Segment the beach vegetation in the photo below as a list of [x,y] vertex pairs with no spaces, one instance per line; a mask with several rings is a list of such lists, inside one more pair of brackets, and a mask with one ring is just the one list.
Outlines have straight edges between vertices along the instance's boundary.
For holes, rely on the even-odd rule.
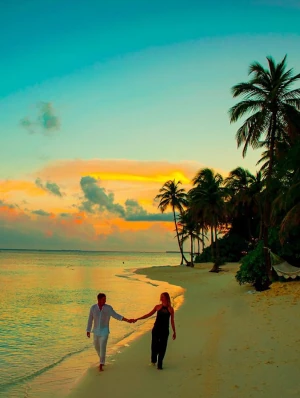
[[187,199],[187,195],[185,191],[181,186],[181,181],[176,182],[175,180],[169,180],[162,186],[155,198],[156,201],[159,201],[158,207],[163,214],[167,208],[171,207],[173,213],[176,236],[178,243],[179,248],[181,255],[181,265],[184,261],[188,263],[183,251],[183,242],[179,235],[177,219],[176,210],[179,214],[183,214],[184,210],[188,203]]
[[[300,88],[294,86],[300,82],[300,74],[295,74],[293,70],[288,68],[286,55],[278,64],[272,57],[267,57],[266,67],[255,61],[249,67],[249,80],[232,86],[232,98],[239,98],[239,102],[229,109],[230,123],[242,121],[236,133],[237,147],[243,147],[242,155],[246,156],[249,147],[259,150],[261,155],[257,164],[258,170],[255,174],[240,166],[236,167],[225,177],[209,168],[200,169],[191,181],[192,187],[187,193],[180,187],[180,182],[168,181],[163,187],[157,197],[160,201],[159,206],[162,212],[170,205],[173,209],[176,234],[183,260],[183,243],[190,241],[191,262],[185,260],[187,265],[192,265],[196,262],[213,262],[212,272],[218,272],[223,263],[241,260],[241,266],[236,276],[237,281],[241,284],[248,283],[253,284],[258,291],[268,289],[274,278],[271,261],[270,253],[274,253],[292,265],[300,267],[300,105]],[[194,259],[196,241],[199,248]]]
[[262,227],[262,234],[266,272],[267,273],[266,288],[271,282],[271,261],[269,253],[269,230],[271,222],[272,202],[274,191],[272,185],[273,183],[277,152],[282,143],[286,143],[299,135],[300,105],[300,88],[291,88],[300,78],[300,74],[294,75],[293,70],[287,69],[286,56],[278,63],[271,57],[267,57],[267,69],[257,62],[251,63],[249,67],[250,81],[239,83],[232,87],[232,94],[234,98],[240,97],[242,99],[229,110],[230,122],[236,122],[242,119],[242,124],[237,131],[236,136],[238,147],[243,146],[243,156],[245,156],[249,147],[255,149],[265,147],[263,170],[265,174],[265,192],[263,204]]

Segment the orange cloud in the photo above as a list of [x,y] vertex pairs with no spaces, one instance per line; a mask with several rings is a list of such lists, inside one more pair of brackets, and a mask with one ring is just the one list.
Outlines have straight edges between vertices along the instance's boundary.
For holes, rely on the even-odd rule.
[[[181,161],[174,163],[163,161],[141,161],[117,159],[105,160],[97,159],[91,160],[64,160],[51,163],[46,166],[35,175],[44,179],[51,179],[57,181],[65,181],[76,177],[91,176],[95,178],[99,178],[103,181],[115,181],[145,183],[158,183],[162,184],[170,179],[180,180],[184,184],[188,184],[200,168],[204,167],[202,163],[191,161]],[[222,171],[222,174],[227,174],[227,172]]]
[[[82,242],[87,248],[104,238],[106,245],[102,249],[110,249],[116,246],[119,240],[121,249],[127,250],[126,242],[130,242],[132,247],[150,247],[150,242],[155,242],[155,247],[163,247],[164,240],[172,246],[175,234],[173,222],[149,221],[128,221],[106,211],[95,214],[91,214],[77,211],[85,197],[80,185],[80,179],[85,176],[90,176],[100,180],[99,184],[107,194],[114,193],[114,204],[119,204],[125,208],[125,201],[132,198],[150,214],[159,213],[157,203],[153,203],[154,199],[162,185],[169,179],[181,180],[185,189],[189,190],[191,180],[203,165],[198,162],[181,161],[177,163],[124,160],[95,160],[67,160],[51,163],[47,165],[32,176],[32,182],[26,180],[2,181],[0,188],[0,192],[11,197],[13,202],[16,198],[19,203],[26,198],[26,209],[22,210],[6,206],[0,207],[0,212],[18,228],[22,231],[33,231],[38,245],[39,233],[51,241],[57,239]],[[62,186],[65,194],[63,197],[51,196],[44,190],[36,186],[34,181],[39,177],[43,181],[51,181]],[[146,242],[138,242],[144,238],[149,240]],[[96,249],[101,247],[95,244]]]
[[4,180],[0,181],[0,192],[5,195],[11,192],[23,191],[24,192],[31,196],[40,196],[45,195],[45,192],[41,189],[36,186],[34,182],[30,181],[22,180]]
[[48,216],[36,214],[34,215],[29,212],[2,202],[0,200],[0,221],[1,225],[0,236],[2,247],[7,248],[67,249],[96,250],[168,250],[176,248],[176,242],[172,223],[130,222],[115,218],[101,220],[94,216],[89,218],[85,213],[80,212],[61,216]]
[[[119,231],[131,233],[131,232],[144,231],[149,229],[153,226],[153,222],[147,221],[135,222],[127,221],[120,218],[116,218],[108,221],[104,219],[102,220],[94,220],[93,225],[97,234],[109,235],[113,229],[117,228]],[[174,230],[174,224],[169,222],[157,222],[154,224],[159,224],[161,228],[166,231],[170,232]]]
[[[187,191],[191,186],[191,180],[195,175],[204,165],[198,162],[192,161],[166,162],[168,161],[141,161],[118,159],[105,160],[101,159],[93,159],[91,160],[63,160],[50,163],[33,175],[33,179],[40,178],[43,180],[50,180],[64,186],[64,190],[67,194],[64,198],[65,203],[71,204],[69,200],[70,195],[77,196],[81,194],[80,187],[80,180],[82,177],[89,176],[100,180],[101,186],[108,192],[113,192],[115,196],[115,202],[122,204],[128,199],[143,200],[148,211],[156,211],[157,206],[153,204],[153,200],[161,187],[165,182],[171,179],[180,180]],[[216,170],[224,175],[228,173],[218,170]]]
[[149,176],[136,173],[137,174],[128,174],[119,172],[119,173],[108,172],[104,172],[90,173],[89,175],[97,179],[112,181],[121,181],[142,182],[146,183],[149,182],[154,182],[158,183],[158,182],[162,184],[168,180],[173,180],[180,181],[183,183],[188,183],[191,181],[186,177],[183,172],[179,171],[172,171],[174,172],[169,172],[165,174],[154,174]]
[[16,208],[8,205],[2,204],[0,204],[0,212],[2,215],[2,216],[11,221],[19,217],[20,211]]

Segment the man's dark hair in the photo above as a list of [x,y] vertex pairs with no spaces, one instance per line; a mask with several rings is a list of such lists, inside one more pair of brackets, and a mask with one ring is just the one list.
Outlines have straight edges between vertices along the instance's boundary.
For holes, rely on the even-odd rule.
[[104,298],[102,297],[106,297],[107,296],[103,293],[99,293],[97,296],[97,298],[98,300]]

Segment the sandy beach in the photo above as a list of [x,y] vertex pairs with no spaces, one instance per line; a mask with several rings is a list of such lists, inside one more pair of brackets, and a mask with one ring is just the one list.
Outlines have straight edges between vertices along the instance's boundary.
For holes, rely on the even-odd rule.
[[[159,371],[150,365],[150,347],[151,333],[147,332],[120,353],[114,362],[106,366],[105,372],[99,373],[96,367],[88,370],[87,374],[72,390],[69,398],[82,398],[95,396],[144,398],[161,397],[191,397],[254,398],[264,397],[283,398],[300,396],[300,339],[299,335],[300,325],[299,309],[300,282],[274,283],[269,291],[257,293],[249,286],[239,286],[234,277],[239,264],[227,264],[219,274],[208,273],[211,264],[198,264],[195,268],[183,267],[156,267],[139,270],[136,272],[157,281],[166,281],[172,284],[181,286],[185,289],[184,302],[175,315],[177,338],[174,342],[170,337],[164,364],[164,371]],[[131,314],[136,317],[144,314]],[[151,310],[145,307],[145,313]],[[153,306],[157,301],[155,296]]]

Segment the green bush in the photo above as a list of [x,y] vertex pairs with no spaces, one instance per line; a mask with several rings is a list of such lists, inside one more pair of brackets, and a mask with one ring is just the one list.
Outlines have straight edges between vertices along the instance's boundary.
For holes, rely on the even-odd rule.
[[[230,233],[221,238],[218,242],[219,246],[219,257],[223,264],[227,262],[236,262],[240,261],[244,251],[248,251],[248,242],[243,238],[238,235]],[[195,261],[197,263],[213,262],[214,260],[211,255],[211,246],[207,246],[204,250],[199,256],[196,256]]]
[[300,226],[295,227],[283,244],[280,243],[279,236],[279,227],[273,227],[269,229],[269,246],[273,252],[293,265],[300,267]]
[[[268,277],[266,271],[264,257],[263,247],[263,243],[264,242],[260,241],[255,248],[251,251],[242,259],[242,263],[240,268],[236,275],[236,279],[240,285],[248,283],[254,285],[255,287],[264,286],[268,280]],[[260,288],[256,290],[261,290]]]

